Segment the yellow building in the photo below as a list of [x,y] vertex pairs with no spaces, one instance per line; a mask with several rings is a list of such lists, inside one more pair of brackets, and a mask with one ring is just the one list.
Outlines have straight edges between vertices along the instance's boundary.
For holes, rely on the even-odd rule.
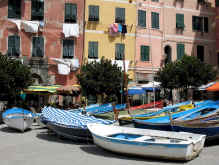
[[134,72],[132,69],[134,65],[135,51],[135,42],[136,20],[136,4],[135,0],[86,0],[85,7],[85,33],[84,54],[84,58],[89,60],[96,59],[101,59],[103,56],[108,59],[115,60],[120,66],[123,62],[124,57],[126,61],[126,71],[128,67],[129,78],[133,80],[134,78]]

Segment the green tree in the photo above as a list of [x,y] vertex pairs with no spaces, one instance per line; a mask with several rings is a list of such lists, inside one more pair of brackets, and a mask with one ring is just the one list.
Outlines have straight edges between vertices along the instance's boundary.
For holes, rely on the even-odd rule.
[[[89,94],[99,96],[97,95],[101,96],[101,102],[103,103],[104,101],[108,102],[115,101],[119,99],[121,95],[120,90],[121,92],[121,85],[124,84],[123,72],[120,67],[117,66],[117,64],[112,64],[111,60],[105,59],[101,58],[100,62],[94,61],[93,62],[84,64],[81,68],[80,74],[77,75],[78,80],[81,86],[82,86],[82,90],[84,91],[84,95],[88,96]],[[109,100],[104,100],[104,98],[108,99]]]
[[203,84],[206,84],[211,81],[216,79],[216,77],[217,71],[210,65],[200,61],[200,60],[195,57],[191,56],[186,56],[186,55],[180,60],[175,61],[167,64],[157,72],[157,80],[161,82],[161,84],[162,88],[167,89],[172,92],[172,89],[178,89],[181,91],[188,91],[189,88],[195,88]]
[[0,96],[0,100],[3,100],[11,102],[12,101],[21,93],[23,89],[28,87],[32,82],[32,79],[30,70],[27,66],[23,65],[20,61],[11,59],[9,58],[5,55],[0,54]]

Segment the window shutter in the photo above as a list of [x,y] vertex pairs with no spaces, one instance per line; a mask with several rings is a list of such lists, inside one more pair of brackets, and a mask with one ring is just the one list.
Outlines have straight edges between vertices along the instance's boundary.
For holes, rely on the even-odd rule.
[[8,54],[9,56],[13,55],[13,54],[15,47],[15,41],[14,36],[9,36],[8,39]]
[[72,58],[74,57],[74,40],[69,40],[69,57]]
[[39,45],[38,50],[39,48],[39,54],[40,52],[39,56],[42,57],[44,56],[44,38],[42,37],[38,37],[38,41]]
[[115,51],[116,55],[115,59],[118,60],[123,60],[124,58],[125,45],[123,44],[116,44],[116,53]]
[[93,42],[93,46],[94,52],[93,50],[94,54],[93,57],[96,58],[98,58],[98,42]]
[[99,20],[99,6],[95,6],[94,10],[95,8],[95,20]]
[[71,8],[70,4],[66,3],[68,4],[65,4],[65,19],[68,19],[69,20],[71,16]]
[[93,46],[92,42],[89,42],[88,55],[89,58],[92,58],[93,57],[93,53],[92,44]]
[[98,58],[98,42],[89,42],[88,55],[89,58]]
[[159,13],[152,12],[151,14],[152,20],[152,28],[160,29],[159,28]]
[[72,16],[72,21],[73,19],[76,23],[77,19],[77,5],[76,4],[72,4],[72,14],[71,12]]
[[140,10],[138,10],[138,25],[144,27],[146,27],[146,11]]
[[116,18],[115,22],[118,23],[125,23],[125,8],[116,8],[116,15],[115,20]]
[[176,28],[184,28],[184,14],[176,14]]
[[204,17],[204,32],[208,33],[208,17]]
[[183,57],[185,53],[185,49],[184,44],[177,44],[177,59],[179,60]]
[[16,55],[19,56],[20,52],[20,37],[19,36],[15,36],[15,47]]
[[146,46],[142,45],[141,48],[141,61],[149,61],[149,59],[150,51],[149,46]]
[[89,5],[89,20],[92,21],[93,17],[93,13],[94,11],[93,10],[94,6]]

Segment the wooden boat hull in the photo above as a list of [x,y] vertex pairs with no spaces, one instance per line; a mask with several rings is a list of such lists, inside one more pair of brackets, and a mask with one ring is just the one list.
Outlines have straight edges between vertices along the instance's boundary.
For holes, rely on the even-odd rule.
[[23,132],[28,129],[31,128],[34,118],[33,119],[32,115],[26,115],[16,114],[13,114],[9,115],[4,118],[3,119],[4,123],[9,127]]
[[[155,113],[151,113],[151,116],[149,112],[147,116],[143,116],[147,114],[143,114],[142,118],[140,115],[136,117],[134,116],[120,117],[119,119],[119,123],[120,125],[124,125],[133,123],[132,119],[133,121],[133,119],[144,120],[156,118],[166,116],[167,114],[168,109],[167,111],[160,110],[160,111],[164,111],[160,114],[158,110],[157,112],[158,114],[157,116],[155,111]],[[185,111],[190,109],[194,108],[194,105],[192,104],[186,104],[188,105],[183,105],[177,108],[173,109],[172,115],[173,114],[179,112]],[[154,114],[156,115],[153,115]]]
[[[99,134],[98,131],[96,132],[95,128],[92,128],[92,125],[87,125],[92,134],[93,138],[95,144],[107,150],[119,153],[135,155],[146,157],[149,157],[174,160],[190,160],[194,158],[199,155],[199,154],[203,148],[205,140],[205,135],[194,135],[197,136],[194,140],[188,142],[182,143],[178,143],[159,142],[159,140],[156,142],[149,141],[142,139],[140,140],[142,137],[131,139],[121,139],[108,136],[110,136],[119,133],[133,133],[135,137],[138,131],[142,133],[142,129],[131,128],[117,127],[112,131],[110,130],[110,126],[105,127],[104,130],[100,128],[104,135]],[[147,130],[143,130],[144,134],[147,135],[147,133],[157,136],[161,135],[165,135],[166,133],[165,131]],[[171,136],[181,137],[185,135],[185,133],[168,132],[167,134],[172,134]],[[192,134],[187,134],[187,138],[192,138]]]
[[92,141],[92,137],[91,134],[88,129],[76,128],[71,128],[64,125],[59,124],[52,122],[48,122],[47,124],[48,128],[49,128],[59,135],[72,140],[83,141]]

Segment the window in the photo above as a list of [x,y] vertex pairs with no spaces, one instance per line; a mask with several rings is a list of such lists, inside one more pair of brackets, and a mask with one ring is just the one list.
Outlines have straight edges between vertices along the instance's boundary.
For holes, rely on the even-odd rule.
[[182,43],[178,44],[177,45],[177,59],[179,60],[184,56],[185,52],[185,48],[184,44],[180,44]]
[[34,20],[40,20],[40,21],[44,19],[44,1],[40,0],[32,0],[31,3],[31,19]]
[[22,19],[21,18],[21,0],[8,0],[8,18]]
[[141,48],[140,52],[141,50],[140,54],[141,52],[141,61],[149,61],[150,53],[149,46],[147,46],[141,45],[140,49]]
[[77,5],[75,4],[70,3],[66,3],[65,6],[65,23],[76,23],[77,21]]
[[91,5],[89,7],[89,21],[99,21],[99,6],[95,6]]
[[184,29],[185,25],[184,27],[184,14],[176,14],[176,28],[183,29]]
[[32,57],[43,57],[44,55],[44,38],[42,37],[33,37],[32,40]]
[[146,11],[142,10],[138,10],[138,26],[145,27],[146,27]]
[[197,48],[197,57],[200,61],[204,62],[204,46],[200,45],[198,45]]
[[159,29],[159,13],[153,12],[151,13],[152,27],[152,28]]
[[116,8],[116,12],[115,21],[117,23],[125,23],[125,8]]
[[216,7],[218,7],[219,5],[219,0],[216,0],[215,3],[216,3]]
[[125,45],[123,44],[117,43],[115,47],[115,60],[123,60],[124,59],[124,55]]
[[63,40],[63,58],[70,58],[70,59],[74,58],[74,40],[70,40],[66,39],[67,40]]
[[20,51],[20,37],[15,35],[13,36],[9,36],[8,39],[8,56],[19,57]]
[[98,59],[98,42],[94,41],[90,41],[89,43],[88,54],[88,58],[97,59]]
[[208,30],[208,17],[204,17],[194,16],[192,18],[192,22],[193,30],[195,31],[206,32],[207,34]]

